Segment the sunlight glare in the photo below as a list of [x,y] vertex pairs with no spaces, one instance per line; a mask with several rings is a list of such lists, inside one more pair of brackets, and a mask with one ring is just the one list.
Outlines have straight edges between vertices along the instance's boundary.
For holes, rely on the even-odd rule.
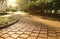
[[16,2],[16,0],[7,0],[7,5],[10,6],[15,6]]

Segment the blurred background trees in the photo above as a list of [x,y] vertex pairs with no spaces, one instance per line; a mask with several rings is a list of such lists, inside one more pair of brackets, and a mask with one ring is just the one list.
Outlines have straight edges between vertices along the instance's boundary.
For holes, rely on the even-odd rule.
[[[14,5],[14,3],[10,3],[12,4],[9,6],[10,11],[12,9],[17,10],[21,10],[30,12],[34,12],[38,13],[36,12],[41,13],[53,13],[58,14],[59,11],[60,13],[60,0],[16,0]],[[12,5],[13,5],[13,6],[12,7]]]
[[53,13],[57,14],[60,9],[60,5],[58,4],[60,4],[60,0],[28,0],[26,4],[27,9],[26,7],[27,11],[34,11],[44,13]]

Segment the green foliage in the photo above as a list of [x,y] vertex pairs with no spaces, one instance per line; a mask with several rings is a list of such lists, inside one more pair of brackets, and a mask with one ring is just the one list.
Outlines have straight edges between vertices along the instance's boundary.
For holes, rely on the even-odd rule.
[[27,4],[27,9],[30,10],[40,10],[51,9],[53,8],[52,3],[53,2],[49,3],[45,3],[47,4],[40,2],[43,0],[39,0],[35,1],[32,1],[28,3]]
[[41,3],[37,2],[32,1],[32,2],[27,3],[27,9],[30,10],[39,10],[40,9],[39,6],[40,8],[40,4]]
[[54,0],[54,2],[60,2],[60,0]]
[[46,9],[52,10],[53,9],[53,5],[51,1],[50,3],[46,3],[45,7],[46,5]]
[[54,3],[54,7],[52,7],[56,10],[60,10],[60,0],[54,0],[53,3]]
[[1,25],[11,22],[15,20],[13,17],[4,17],[0,16],[0,25]]
[[10,11],[14,12],[18,10],[17,9],[7,8],[6,10],[7,12]]

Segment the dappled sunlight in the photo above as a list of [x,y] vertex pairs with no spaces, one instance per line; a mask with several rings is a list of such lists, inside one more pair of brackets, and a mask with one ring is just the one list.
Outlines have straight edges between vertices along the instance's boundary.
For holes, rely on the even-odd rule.
[[14,12],[14,14],[19,14],[21,16],[28,16],[29,14],[30,13],[26,13],[21,11],[16,11],[18,12]]
[[12,15],[2,15],[4,16],[0,16],[1,17],[10,17]]
[[40,18],[34,20],[45,24],[52,27],[60,28],[60,22],[59,21],[55,21],[43,19],[39,17]]
[[[27,20],[28,19],[38,22],[48,25],[48,27],[51,26],[49,27],[60,28],[60,22],[59,21],[55,21],[51,20],[43,19],[41,15],[41,18],[40,16],[36,16],[30,15],[31,16],[27,16]],[[45,16],[45,18],[46,18],[46,17]],[[52,18],[51,17],[51,19],[52,19]]]
[[4,16],[8,17],[12,15],[4,15]]

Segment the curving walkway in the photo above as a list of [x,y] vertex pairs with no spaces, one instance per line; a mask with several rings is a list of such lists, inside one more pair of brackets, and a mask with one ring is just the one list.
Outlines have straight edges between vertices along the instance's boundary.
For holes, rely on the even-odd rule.
[[60,28],[57,28],[51,27],[45,24],[34,21],[30,19],[28,19],[25,17],[20,17],[19,20],[19,22],[7,28],[0,30],[0,39],[60,39]]

